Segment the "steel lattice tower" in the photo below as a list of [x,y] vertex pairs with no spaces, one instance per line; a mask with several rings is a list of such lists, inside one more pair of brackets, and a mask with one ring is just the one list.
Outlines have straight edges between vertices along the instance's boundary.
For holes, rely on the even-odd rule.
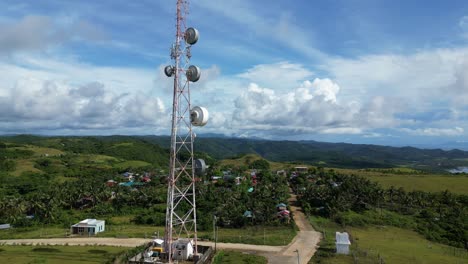
[[198,41],[198,30],[186,27],[186,17],[188,13],[188,0],[177,0],[176,38],[171,50],[171,57],[173,64],[164,69],[166,76],[174,78],[171,139],[170,158],[170,167],[168,179],[167,202],[164,247],[169,263],[172,263],[174,239],[185,238],[193,239],[194,245],[194,255],[197,255],[197,236],[195,187],[196,177],[195,171],[205,167],[204,161],[194,159],[193,145],[195,137],[191,126],[203,126],[207,121],[208,113],[204,107],[191,107],[190,88],[190,83],[198,81],[200,77],[200,68],[189,64],[191,56],[191,46]]

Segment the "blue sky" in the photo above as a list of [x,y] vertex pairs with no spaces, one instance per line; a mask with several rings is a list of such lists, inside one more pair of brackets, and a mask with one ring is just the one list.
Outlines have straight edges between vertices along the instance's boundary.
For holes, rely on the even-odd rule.
[[[280,139],[404,145],[432,145],[468,141],[468,3],[464,1],[391,1],[365,0],[321,1],[247,0],[225,1],[195,0],[190,3],[188,24],[200,30],[200,40],[192,49],[192,63],[202,67],[202,78],[192,88],[192,103],[208,107],[211,118],[207,126],[197,129],[197,133],[216,133],[234,136]],[[0,134],[25,133],[59,135],[170,134],[171,80],[164,76],[161,68],[170,63],[169,49],[174,39],[175,0],[105,1],[64,1],[52,0],[20,1],[0,0]]]

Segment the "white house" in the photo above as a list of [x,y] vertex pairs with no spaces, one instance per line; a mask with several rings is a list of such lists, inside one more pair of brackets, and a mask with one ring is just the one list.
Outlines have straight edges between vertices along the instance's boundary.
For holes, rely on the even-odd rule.
[[193,240],[186,240],[180,239],[178,240],[173,242],[172,247],[173,245],[173,259],[176,260],[188,260],[193,258],[194,248],[193,244]]
[[349,247],[351,243],[349,239],[349,236],[347,232],[342,232],[344,233],[338,232],[336,232],[336,246],[337,254],[343,254],[348,255],[349,253]]
[[105,230],[105,220],[87,219],[86,219],[76,224],[71,226],[71,234],[88,235],[94,235],[100,232],[106,231]]

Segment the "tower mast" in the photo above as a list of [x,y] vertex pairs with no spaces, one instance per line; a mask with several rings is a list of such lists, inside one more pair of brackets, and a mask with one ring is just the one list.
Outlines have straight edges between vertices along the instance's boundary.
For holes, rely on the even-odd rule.
[[176,11],[176,37],[171,49],[171,57],[173,64],[165,67],[164,71],[167,76],[174,78],[173,91],[172,124],[171,133],[170,164],[168,182],[164,247],[169,264],[175,257],[173,243],[175,239],[187,238],[193,240],[193,249],[194,255],[198,255],[197,248],[196,199],[195,190],[196,174],[202,174],[206,167],[204,160],[194,160],[193,144],[195,137],[191,126],[202,126],[207,123],[208,113],[204,107],[191,107],[190,84],[199,80],[201,72],[197,66],[189,65],[191,54],[191,48],[198,40],[199,35],[196,29],[186,27],[186,19],[188,12],[188,0],[177,0]]

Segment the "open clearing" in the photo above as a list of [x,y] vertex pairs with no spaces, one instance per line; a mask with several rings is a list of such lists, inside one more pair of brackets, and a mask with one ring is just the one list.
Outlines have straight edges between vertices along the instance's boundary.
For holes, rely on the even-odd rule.
[[0,246],[0,263],[13,263],[17,264],[36,263],[59,264],[68,263],[74,264],[93,263],[104,263],[112,259],[116,255],[125,250],[119,247],[97,246],[45,246],[41,245],[33,246],[21,246]]
[[[296,235],[296,232],[290,228],[280,227],[267,227],[256,226],[239,229],[227,228],[219,228],[218,237],[218,242],[253,244],[264,245],[281,246],[288,245]],[[164,235],[164,226],[156,226],[125,224],[119,225],[107,225],[105,232],[99,234],[98,237],[131,238],[149,238],[157,234]],[[69,228],[53,227],[45,227],[43,228],[14,228],[6,230],[0,230],[0,239],[28,239],[51,238],[64,238],[69,231]],[[208,231],[199,231],[197,236],[201,239],[211,239],[213,235],[212,229]],[[127,217],[122,217],[117,220],[125,222]]]
[[[461,263],[468,263],[468,253],[461,249],[429,241],[414,231],[388,226],[374,226],[367,228],[348,227],[344,229],[337,224],[327,219],[320,217],[312,217],[311,222],[326,234],[323,247],[334,248],[335,231],[346,231],[350,233],[351,241],[350,251],[360,252],[358,263],[378,263],[378,255],[383,258],[384,263],[409,263],[418,264]],[[335,264],[348,263],[350,264],[355,263],[352,256],[338,255],[332,257],[320,258],[320,263]],[[310,263],[317,261],[317,256]]]
[[350,175],[356,175],[365,177],[370,180],[380,183],[383,187],[388,188],[392,186],[397,188],[401,187],[407,191],[413,191],[415,190],[431,192],[439,192],[447,190],[459,194],[468,194],[468,176],[464,175],[458,175],[426,174],[419,174],[416,172],[412,175],[411,169],[403,170],[406,168],[398,168],[398,170],[405,173],[402,174],[384,173],[376,171],[354,170],[348,169],[333,169],[339,172]]

